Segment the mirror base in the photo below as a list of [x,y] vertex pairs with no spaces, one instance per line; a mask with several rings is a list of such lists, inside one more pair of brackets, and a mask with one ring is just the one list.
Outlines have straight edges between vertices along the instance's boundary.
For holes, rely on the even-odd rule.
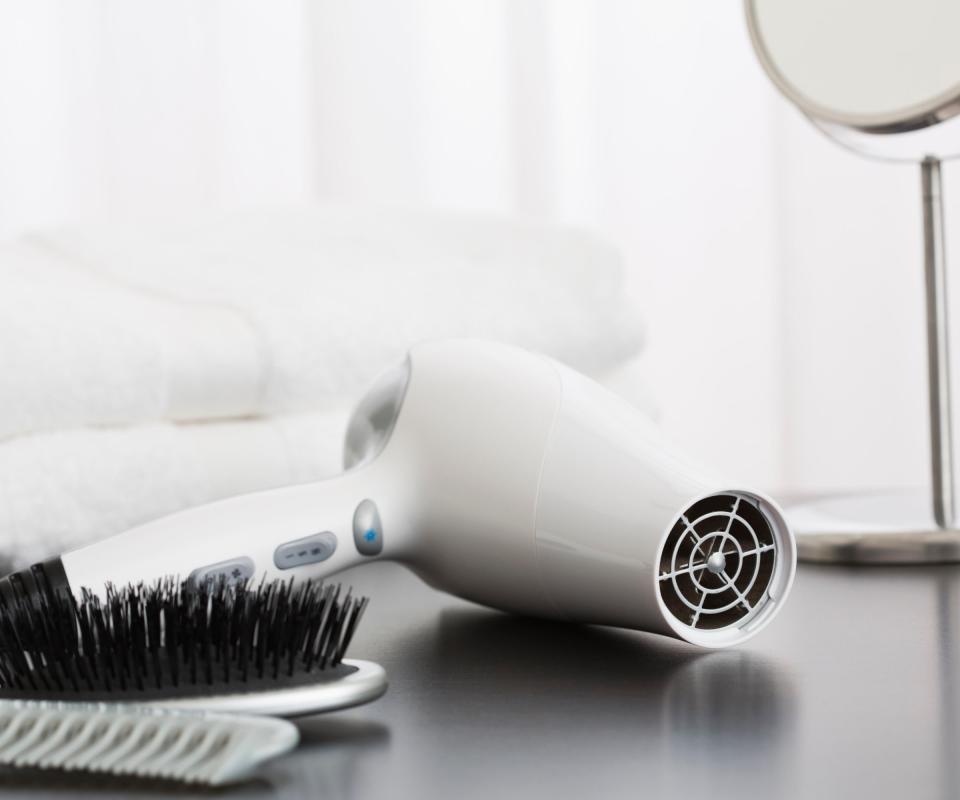
[[785,508],[785,516],[796,533],[799,559],[804,562],[855,565],[875,565],[960,563],[960,528],[939,528],[934,522],[929,494],[919,491],[896,491],[856,495],[827,497]]

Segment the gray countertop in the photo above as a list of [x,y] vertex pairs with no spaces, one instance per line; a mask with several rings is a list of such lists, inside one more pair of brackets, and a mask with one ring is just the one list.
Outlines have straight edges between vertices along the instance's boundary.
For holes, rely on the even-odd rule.
[[[436,592],[396,565],[373,564],[343,577],[373,599],[350,653],[383,663],[392,679],[387,695],[370,705],[301,722],[304,742],[295,753],[268,766],[257,781],[211,794],[224,797],[327,798],[667,798],[954,798],[960,796],[960,628],[960,567],[855,569],[801,566],[792,598],[768,629],[736,651],[706,652],[652,635],[515,618],[471,605]],[[135,789],[151,796],[191,796],[199,793],[167,786],[48,774],[2,772],[3,796],[44,797],[128,797]]]

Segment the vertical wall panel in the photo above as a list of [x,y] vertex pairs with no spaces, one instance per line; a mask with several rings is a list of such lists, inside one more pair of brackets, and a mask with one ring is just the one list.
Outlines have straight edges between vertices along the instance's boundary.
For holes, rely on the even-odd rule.
[[783,484],[782,358],[780,264],[771,173],[773,158],[769,116],[773,94],[752,56],[739,5],[690,3],[661,4],[654,15],[645,3],[619,2],[602,4],[599,69],[601,160],[599,176],[604,231],[622,246],[629,260],[638,310],[648,322],[649,337],[644,366],[661,405],[663,424],[702,460],[764,487]]
[[785,393],[787,479],[792,487],[805,491],[867,489],[923,485],[928,481],[923,296],[923,273],[918,166],[873,162],[834,145],[784,102],[779,104],[776,133],[781,155],[777,162],[777,196],[782,220],[780,246],[786,288]]
[[230,202],[268,202],[295,201],[309,198],[315,192],[315,149],[311,99],[314,81],[308,11],[310,0],[220,0],[217,6],[217,47],[216,86],[212,100],[216,110],[217,160],[221,193]]
[[311,59],[313,63],[308,101],[311,113],[315,187],[321,198],[413,203],[423,198],[423,145],[419,136],[422,90],[419,38],[420,16],[416,4],[403,0],[343,2],[339,0],[317,0],[308,4]]
[[59,4],[51,0],[41,0],[28,4],[4,0],[0,4],[0,235],[10,235],[31,224],[59,217],[69,210],[71,190],[68,142],[72,134],[69,125],[62,32],[63,22],[59,13]]

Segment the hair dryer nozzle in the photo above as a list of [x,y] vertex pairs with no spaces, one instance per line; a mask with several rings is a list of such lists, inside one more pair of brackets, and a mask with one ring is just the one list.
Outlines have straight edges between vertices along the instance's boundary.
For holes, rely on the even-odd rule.
[[786,595],[793,578],[796,558],[795,545],[779,510],[766,498],[743,491],[724,491],[706,496],[691,503],[679,516],[663,540],[657,561],[657,594],[664,616],[677,635],[690,642],[705,646],[721,646],[742,641],[758,630],[771,618]]

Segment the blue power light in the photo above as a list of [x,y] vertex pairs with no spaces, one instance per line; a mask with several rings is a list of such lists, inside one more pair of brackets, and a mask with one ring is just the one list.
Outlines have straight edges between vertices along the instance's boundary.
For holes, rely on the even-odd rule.
[[378,510],[373,500],[368,498],[361,501],[354,512],[352,528],[353,540],[357,551],[360,555],[370,557],[379,555],[382,551],[384,542],[384,534]]

